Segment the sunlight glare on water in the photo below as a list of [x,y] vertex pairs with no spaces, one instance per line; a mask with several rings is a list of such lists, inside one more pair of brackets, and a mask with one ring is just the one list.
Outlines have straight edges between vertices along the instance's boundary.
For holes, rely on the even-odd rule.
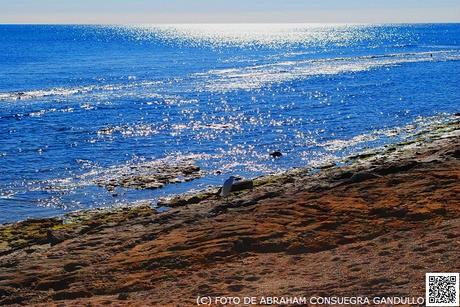
[[168,40],[175,40],[179,39],[187,41],[193,41],[199,44],[223,45],[230,44],[249,46],[247,45],[267,45],[273,47],[280,47],[286,44],[313,44],[317,45],[338,44],[348,44],[361,39],[370,39],[372,34],[368,27],[361,25],[341,24],[186,24],[182,25],[141,25],[126,29],[135,31],[137,37],[144,36],[149,37],[149,33],[155,33]]
[[[447,118],[459,107],[458,89],[460,70],[459,25],[370,25],[258,24],[214,25],[65,26],[0,26],[3,42],[0,47],[0,157],[0,208],[3,212],[0,222],[57,214],[71,210],[116,205],[143,200],[154,202],[159,197],[220,184],[231,174],[253,177],[301,166],[316,166],[358,152],[400,140]],[[95,184],[98,179],[156,163],[173,165],[185,160],[194,160],[202,168],[203,177],[189,182],[167,185],[159,190],[140,190],[120,189],[113,193]],[[276,149],[284,152],[281,159],[272,159],[268,154]]]

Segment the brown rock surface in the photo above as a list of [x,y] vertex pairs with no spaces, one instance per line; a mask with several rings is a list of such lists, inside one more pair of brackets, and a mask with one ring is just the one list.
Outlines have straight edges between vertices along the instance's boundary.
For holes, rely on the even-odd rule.
[[[158,213],[146,206],[94,214],[89,218],[67,224],[51,219],[34,235],[25,235],[28,229],[36,229],[36,223],[26,222],[0,227],[0,304],[34,304],[46,306],[60,304],[79,306],[90,303],[94,305],[110,304],[139,306],[152,305],[195,305],[196,296],[236,295],[241,296],[357,296],[424,296],[424,277],[426,272],[436,271],[459,272],[460,267],[460,131],[458,122],[436,134],[428,134],[429,141],[414,141],[402,146],[389,148],[385,153],[356,158],[350,166],[325,168],[314,175],[307,170],[294,170],[283,175],[254,180],[254,189],[232,193],[227,204],[213,193],[198,195],[196,201],[189,202],[178,199],[168,212]],[[47,229],[52,229],[60,239],[47,243]]]

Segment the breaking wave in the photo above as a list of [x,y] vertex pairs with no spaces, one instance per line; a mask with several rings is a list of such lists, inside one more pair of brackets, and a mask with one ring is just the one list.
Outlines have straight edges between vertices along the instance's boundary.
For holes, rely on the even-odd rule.
[[456,61],[460,60],[460,51],[454,50],[448,51],[441,51],[410,53],[401,53],[381,55],[374,55],[355,57],[349,57],[287,61],[277,63],[251,66],[237,68],[214,70],[196,74],[197,78],[202,78],[202,82],[204,89],[212,91],[224,91],[241,89],[246,90],[259,88],[267,84],[284,82],[308,77],[365,71],[382,67],[399,65],[409,63],[432,61]]

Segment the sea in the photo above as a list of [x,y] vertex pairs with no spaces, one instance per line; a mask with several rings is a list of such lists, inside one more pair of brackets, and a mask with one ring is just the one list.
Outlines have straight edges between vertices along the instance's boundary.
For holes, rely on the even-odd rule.
[[[114,207],[145,202],[155,206],[159,198],[220,185],[232,174],[249,179],[298,167],[316,168],[321,165],[341,161],[349,155],[399,142],[432,125],[450,120],[460,109],[460,24],[189,24],[163,25],[0,25],[0,223],[52,216],[83,209]],[[201,168],[204,176],[192,181],[168,185],[156,190],[117,189],[115,193],[97,185],[97,179],[121,173],[127,169],[158,163],[173,165],[190,160]],[[278,150],[284,155],[276,159],[268,154]]]

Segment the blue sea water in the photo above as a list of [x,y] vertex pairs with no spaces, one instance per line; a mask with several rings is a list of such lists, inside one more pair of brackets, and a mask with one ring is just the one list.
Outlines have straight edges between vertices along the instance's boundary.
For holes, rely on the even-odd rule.
[[[32,217],[50,216],[78,209],[111,206],[143,200],[154,202],[159,197],[219,184],[231,174],[253,177],[301,166],[313,166],[357,152],[391,143],[460,111],[460,24],[352,25],[264,24],[254,25],[149,25],[127,26],[39,25],[0,25],[0,224]],[[204,171],[204,177],[190,182],[170,185],[158,190],[118,190],[116,196],[93,183],[99,178],[116,174],[132,166],[156,163],[177,163],[184,160],[194,160]],[[271,159],[268,153],[278,149],[285,154],[281,159]]]

